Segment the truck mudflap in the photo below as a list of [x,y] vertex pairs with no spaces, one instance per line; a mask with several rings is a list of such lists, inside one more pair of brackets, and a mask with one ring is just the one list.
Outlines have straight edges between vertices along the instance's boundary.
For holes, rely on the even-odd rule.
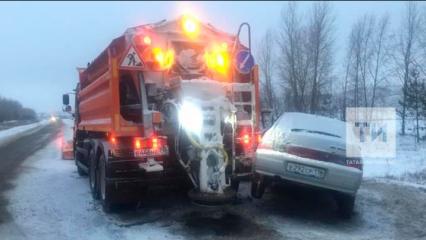
[[73,160],[74,158],[73,142],[72,140],[68,141],[62,140],[61,146],[62,158],[64,160]]

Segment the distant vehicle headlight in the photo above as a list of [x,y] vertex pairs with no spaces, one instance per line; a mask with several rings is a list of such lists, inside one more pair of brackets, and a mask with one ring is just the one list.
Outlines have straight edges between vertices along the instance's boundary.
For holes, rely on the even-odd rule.
[[49,121],[53,123],[57,121],[57,118],[55,116],[51,116],[49,120]]
[[191,133],[198,135],[201,133],[203,122],[203,115],[200,106],[197,105],[190,101],[186,100],[184,100],[179,110],[178,116],[180,124],[181,124],[182,128]]

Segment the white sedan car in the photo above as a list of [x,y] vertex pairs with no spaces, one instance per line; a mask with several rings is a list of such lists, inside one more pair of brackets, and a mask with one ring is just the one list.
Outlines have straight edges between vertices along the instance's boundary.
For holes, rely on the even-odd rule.
[[334,193],[339,207],[339,213],[344,217],[350,217],[353,210],[356,193],[361,183],[363,171],[362,159],[358,158],[350,158],[346,157],[345,123],[335,119],[315,115],[300,113],[284,113],[264,135],[256,153],[251,193],[254,198],[261,198],[268,183],[275,179],[279,179],[329,190]]

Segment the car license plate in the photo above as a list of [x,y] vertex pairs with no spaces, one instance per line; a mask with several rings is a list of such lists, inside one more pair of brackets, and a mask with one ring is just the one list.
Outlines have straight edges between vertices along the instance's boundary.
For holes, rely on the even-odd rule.
[[323,169],[318,168],[300,164],[289,162],[288,162],[286,166],[286,171],[289,172],[301,175],[315,178],[322,179],[325,177],[325,170]]

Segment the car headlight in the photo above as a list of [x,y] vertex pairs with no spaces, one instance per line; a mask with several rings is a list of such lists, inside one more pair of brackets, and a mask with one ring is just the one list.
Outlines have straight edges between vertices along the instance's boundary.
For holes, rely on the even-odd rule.
[[54,116],[51,116],[49,120],[50,122],[55,123],[57,120],[58,119]]
[[179,109],[178,115],[179,121],[183,129],[191,133],[195,134],[199,136],[201,132],[203,123],[203,115],[200,106],[199,106],[191,101],[185,99]]

